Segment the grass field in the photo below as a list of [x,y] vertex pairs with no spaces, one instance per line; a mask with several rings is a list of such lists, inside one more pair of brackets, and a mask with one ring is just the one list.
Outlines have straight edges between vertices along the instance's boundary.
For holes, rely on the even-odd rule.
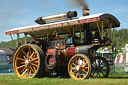
[[99,78],[91,78],[83,80],[74,80],[70,78],[65,79],[63,78],[41,78],[25,79],[20,79],[18,78],[14,75],[0,75],[0,85],[128,85],[128,74],[124,73],[118,74],[120,73],[111,72],[108,78],[101,79]]
[[117,68],[116,66],[115,71],[111,71],[109,77],[107,78],[91,78],[83,80],[74,80],[70,78],[41,78],[25,79],[20,79],[13,74],[15,73],[8,74],[10,75],[4,74],[0,74],[0,85],[128,85],[128,73],[125,72],[123,67],[119,67]]

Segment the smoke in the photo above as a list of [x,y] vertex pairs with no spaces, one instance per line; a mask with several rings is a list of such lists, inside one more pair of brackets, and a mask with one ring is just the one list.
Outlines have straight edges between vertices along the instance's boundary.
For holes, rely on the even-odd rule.
[[88,9],[88,7],[87,0],[69,0],[70,3],[69,4],[70,6],[75,7],[77,8],[82,7],[82,9]]

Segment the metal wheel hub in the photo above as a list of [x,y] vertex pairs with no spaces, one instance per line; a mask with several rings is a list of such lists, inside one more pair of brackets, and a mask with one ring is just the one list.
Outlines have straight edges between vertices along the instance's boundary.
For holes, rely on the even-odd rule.
[[79,65],[77,65],[76,68],[77,71],[79,71],[81,66]]
[[26,67],[30,66],[30,60],[26,59],[28,60],[25,60],[25,63]]

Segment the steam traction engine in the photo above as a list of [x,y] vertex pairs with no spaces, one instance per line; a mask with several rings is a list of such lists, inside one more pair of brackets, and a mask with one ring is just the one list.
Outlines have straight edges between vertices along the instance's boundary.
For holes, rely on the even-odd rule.
[[[31,78],[35,77],[56,76],[65,76],[69,74],[70,77],[77,80],[82,80],[86,78],[93,77],[101,77],[103,78],[108,76],[109,72],[109,68],[108,63],[104,58],[100,57],[96,57],[95,53],[98,48],[103,46],[107,46],[111,45],[112,39],[112,35],[113,31],[112,28],[119,27],[120,25],[119,21],[112,15],[110,14],[103,14],[103,13],[92,15],[85,16],[77,18],[73,18],[77,16],[77,12],[75,11],[70,11],[67,13],[59,14],[46,17],[39,17],[35,22],[39,23],[36,25],[24,27],[16,28],[9,30],[6,31],[6,35],[10,35],[13,41],[12,35],[15,34],[17,35],[17,44],[16,42],[17,47],[18,47],[14,57],[13,64],[14,70],[16,75],[20,78]],[[21,34],[26,36],[24,38],[25,40],[24,45],[20,45],[24,42],[21,42],[20,37]],[[31,36],[32,38],[32,42],[27,42],[27,35]],[[88,13],[88,11],[83,11],[83,13]]]

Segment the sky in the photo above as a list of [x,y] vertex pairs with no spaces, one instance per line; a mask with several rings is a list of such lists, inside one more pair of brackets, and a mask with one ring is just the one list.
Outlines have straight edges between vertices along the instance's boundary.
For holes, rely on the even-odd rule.
[[[7,41],[11,40],[10,36],[9,35],[5,35],[5,31],[14,28],[27,26],[31,25],[35,25],[37,23],[33,22],[36,21],[34,20],[41,16],[47,16],[62,13],[70,11],[77,11],[78,15],[78,17],[80,17],[82,16],[81,12],[82,8],[81,6],[77,6],[76,3],[73,2],[77,0],[1,0],[0,1],[0,42],[3,41]],[[104,13],[109,13],[113,15],[120,21],[121,25],[118,29],[124,28],[128,28],[128,4],[127,6],[128,0],[86,0],[86,4],[87,3],[89,8],[91,11],[90,15],[91,14]],[[81,0],[78,0],[79,1]]]

